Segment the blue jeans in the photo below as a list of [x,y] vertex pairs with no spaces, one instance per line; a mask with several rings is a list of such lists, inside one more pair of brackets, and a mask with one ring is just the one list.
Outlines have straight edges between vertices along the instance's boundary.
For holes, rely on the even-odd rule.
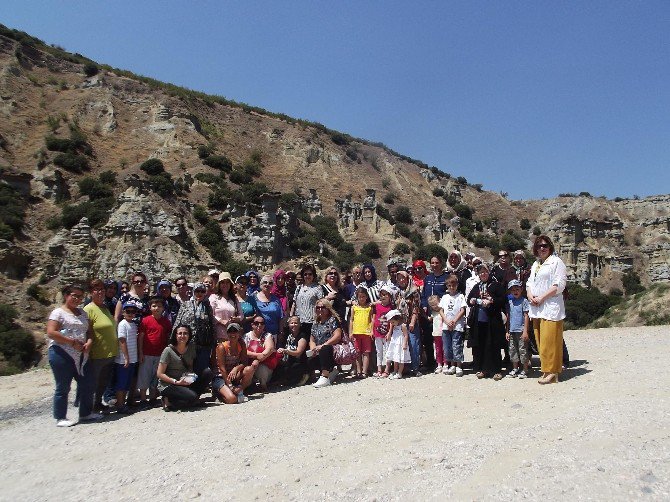
[[73,378],[77,383],[78,389],[77,393],[79,397],[79,417],[84,417],[91,414],[93,405],[94,379],[90,367],[90,360],[85,364],[83,370],[83,375],[78,374],[73,360],[63,349],[53,344],[48,351],[49,362],[53,372],[55,381],[55,389],[53,403],[53,415],[56,420],[66,419],[68,403],[68,396]]
[[414,332],[409,331],[409,348],[411,359],[411,369],[415,372],[419,371],[421,359],[421,337],[419,323],[417,322],[415,326]]
[[210,367],[211,354],[212,350],[211,347],[197,346],[196,349],[196,357],[193,364],[193,372],[199,375],[206,369]]
[[462,363],[464,359],[463,352],[463,332],[455,330],[451,331],[443,330],[442,334],[442,338],[444,354],[444,358],[452,364],[457,362]]

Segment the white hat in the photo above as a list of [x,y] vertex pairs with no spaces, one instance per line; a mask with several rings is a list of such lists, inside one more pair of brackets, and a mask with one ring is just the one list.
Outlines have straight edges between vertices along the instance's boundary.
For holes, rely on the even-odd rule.
[[385,318],[385,320],[389,321],[395,317],[400,316],[402,316],[401,312],[399,310],[395,309],[393,309],[386,313]]

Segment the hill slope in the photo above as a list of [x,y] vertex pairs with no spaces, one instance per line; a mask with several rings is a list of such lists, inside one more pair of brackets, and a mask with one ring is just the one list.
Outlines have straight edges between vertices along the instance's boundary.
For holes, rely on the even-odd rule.
[[[11,204],[2,206],[4,224],[0,228],[0,269],[9,279],[0,296],[0,301],[29,307],[22,320],[42,323],[45,309],[24,294],[28,284],[42,283],[45,304],[55,298],[55,286],[65,281],[83,279],[92,275],[120,278],[139,268],[154,278],[184,274],[192,278],[214,265],[241,267],[235,260],[266,269],[310,255],[343,264],[355,262],[363,245],[371,241],[380,245],[379,265],[403,243],[416,255],[428,244],[473,251],[487,258],[500,247],[526,248],[535,230],[550,234],[568,267],[571,279],[605,288],[620,287],[620,275],[631,269],[646,283],[670,280],[670,195],[634,200],[609,200],[582,195],[538,201],[513,201],[388,149],[324,127],[173,86],[104,66],[44,44],[28,35],[0,28],[0,179]],[[148,159],[159,159],[163,167],[143,166]],[[396,214],[400,205],[410,209]]]

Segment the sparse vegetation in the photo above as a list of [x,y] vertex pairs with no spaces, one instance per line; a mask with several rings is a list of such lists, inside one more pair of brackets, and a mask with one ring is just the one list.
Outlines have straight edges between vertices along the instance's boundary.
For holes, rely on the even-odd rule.
[[35,340],[32,334],[20,328],[15,322],[18,316],[16,309],[10,305],[4,304],[0,304],[0,351],[4,357],[5,363],[0,369],[0,375],[9,375],[21,372],[30,366],[35,358],[37,348]]
[[405,206],[398,206],[395,210],[393,214],[394,220],[403,223],[410,225],[414,223],[413,215],[409,207]]
[[393,250],[393,254],[398,255],[407,255],[411,253],[411,249],[410,248],[407,244],[403,243],[399,243],[394,246]]
[[370,259],[376,259],[381,257],[380,250],[378,244],[374,242],[368,242],[361,247],[360,254]]
[[164,164],[160,159],[152,158],[140,164],[140,170],[144,171],[147,175],[152,176],[158,175],[165,172]]
[[21,195],[18,191],[11,186],[3,182],[0,182],[0,239],[11,240],[20,235],[24,225],[25,214],[27,203],[26,198]]

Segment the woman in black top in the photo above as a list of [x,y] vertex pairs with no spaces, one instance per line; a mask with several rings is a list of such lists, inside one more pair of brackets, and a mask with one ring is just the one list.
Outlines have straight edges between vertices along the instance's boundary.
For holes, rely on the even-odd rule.
[[473,356],[473,367],[478,378],[484,378],[493,376],[494,380],[502,379],[501,369],[502,365],[501,351],[506,346],[505,331],[502,315],[506,298],[506,288],[492,277],[488,265],[482,264],[477,271],[481,282],[474,286],[468,297],[467,302],[471,308],[468,320],[470,331],[468,346],[472,348]]

